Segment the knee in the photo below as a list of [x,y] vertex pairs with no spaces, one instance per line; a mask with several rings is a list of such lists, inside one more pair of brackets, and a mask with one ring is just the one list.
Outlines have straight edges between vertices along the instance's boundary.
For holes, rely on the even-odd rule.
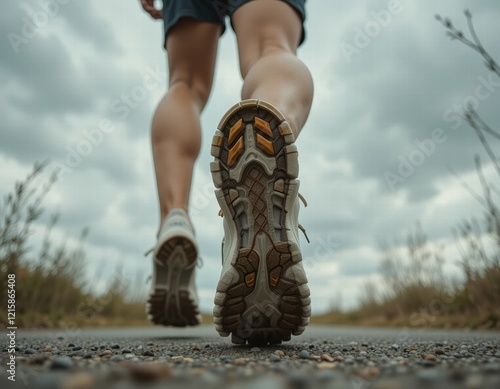
[[200,112],[204,109],[210,95],[211,89],[211,84],[202,81],[192,77],[175,77],[170,80],[169,87],[169,91],[181,90],[185,93],[188,93],[192,102],[196,105]]

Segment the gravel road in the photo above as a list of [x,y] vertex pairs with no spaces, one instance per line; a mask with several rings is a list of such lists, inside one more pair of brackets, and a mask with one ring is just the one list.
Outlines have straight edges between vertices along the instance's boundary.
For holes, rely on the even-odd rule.
[[471,388],[500,388],[500,332],[414,330],[330,327],[310,326],[303,335],[281,345],[263,347],[233,346],[227,338],[219,338],[212,325],[186,329],[178,329],[155,327],[127,329],[103,329],[32,331],[16,330],[16,382],[10,382],[7,370],[9,337],[4,336],[0,345],[2,351],[1,356],[0,387],[50,389],[139,388],[179,388],[194,387],[206,389],[225,388],[264,389],[348,388],[352,389]]

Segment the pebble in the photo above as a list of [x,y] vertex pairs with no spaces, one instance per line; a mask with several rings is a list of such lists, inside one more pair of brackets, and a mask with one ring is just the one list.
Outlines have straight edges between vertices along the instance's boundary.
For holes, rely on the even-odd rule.
[[125,360],[124,356],[122,355],[113,355],[110,359],[110,361],[115,362],[120,362]]
[[299,359],[309,359],[310,355],[310,353],[306,350],[301,350],[298,354]]
[[323,361],[332,362],[334,361],[334,358],[328,354],[325,353],[321,355],[321,358]]
[[144,356],[150,357],[154,357],[154,355],[155,355],[153,351],[149,350],[145,350],[142,354]]
[[31,355],[36,353],[36,350],[35,350],[31,348],[28,348],[24,350],[24,354],[26,354]]
[[130,349],[126,348],[125,348],[121,350],[122,354],[132,354],[132,351]]
[[273,353],[281,357],[282,356],[286,355],[285,354],[282,350],[277,350]]
[[100,357],[103,357],[113,355],[113,352],[110,350],[106,350],[99,354]]
[[275,354],[271,354],[269,358],[271,362],[279,362],[281,361],[281,357]]
[[71,349],[74,351],[78,351],[83,349],[83,347],[81,346],[76,346]]
[[62,387],[65,389],[90,389],[94,388],[95,384],[95,377],[91,373],[85,372],[77,373],[66,377],[63,382]]
[[392,344],[391,347],[392,349],[397,350],[401,347],[397,344]]
[[113,349],[120,349],[120,345],[118,344],[114,344],[110,347]]
[[234,358],[233,364],[238,366],[242,366],[247,364],[248,363],[248,359],[246,358],[236,358],[235,360]]
[[325,362],[321,362],[316,365],[318,369],[332,369],[336,367],[336,364],[331,362],[329,362],[323,361]]
[[377,378],[380,374],[381,373],[379,369],[375,367],[368,366],[362,370],[361,375],[364,378],[370,380]]
[[422,354],[422,358],[428,361],[433,361],[433,362],[437,361],[437,357],[435,355],[431,354]]
[[71,368],[74,366],[74,362],[67,356],[60,356],[52,360],[50,367],[53,370],[66,370]]
[[262,350],[258,347],[253,347],[249,350],[252,352],[259,352]]
[[128,371],[132,379],[139,382],[152,382],[171,377],[172,373],[170,368],[166,364],[157,362],[153,362],[142,364],[137,364],[129,362],[125,362],[120,365]]

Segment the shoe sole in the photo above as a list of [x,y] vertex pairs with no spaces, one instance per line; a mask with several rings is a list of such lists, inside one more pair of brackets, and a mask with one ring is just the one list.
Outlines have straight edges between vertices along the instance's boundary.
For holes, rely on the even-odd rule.
[[220,122],[212,143],[212,155],[216,159],[211,165],[212,178],[216,187],[216,195],[225,217],[230,217],[234,223],[238,242],[234,250],[229,269],[221,275],[215,298],[214,319],[217,331],[223,336],[231,334],[233,344],[278,344],[302,333],[308,323],[310,314],[310,295],[304,270],[301,263],[302,257],[297,242],[289,238],[290,231],[286,223],[286,214],[292,212],[298,193],[298,155],[292,131],[282,115],[270,104],[257,100],[247,100],[232,107]]
[[181,236],[173,237],[164,242],[156,254],[154,263],[155,269],[155,275],[153,292],[150,294],[147,305],[147,311],[149,320],[156,324],[168,326],[182,327],[198,325],[200,323],[199,310],[194,298],[189,291],[189,282],[197,262],[197,249],[191,240]]

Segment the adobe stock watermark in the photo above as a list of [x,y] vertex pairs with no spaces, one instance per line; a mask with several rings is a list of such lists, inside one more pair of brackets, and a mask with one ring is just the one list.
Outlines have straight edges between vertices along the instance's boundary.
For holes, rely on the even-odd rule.
[[16,54],[20,52],[21,46],[27,44],[39,34],[41,30],[47,27],[52,19],[58,16],[62,7],[73,1],[74,0],[42,0],[38,1],[36,10],[30,15],[21,17],[20,29],[18,33],[10,31],[7,36],[12,48]]
[[[52,161],[51,164],[60,181],[64,175],[71,172],[80,166],[84,159],[93,153],[95,147],[99,146],[103,141],[106,135],[111,134],[115,129],[115,124],[114,120],[106,117],[101,119],[94,128],[81,130],[79,139],[71,144],[65,145],[66,154],[63,161]],[[128,93],[122,93],[119,98],[114,99],[110,105],[110,111],[117,116],[115,119],[126,120],[132,111],[138,107],[148,96],[150,92],[163,85],[167,75],[166,71],[162,70],[161,66],[157,65],[155,70],[148,66],[146,68],[142,79],[142,83],[131,88]]]
[[467,111],[467,107],[471,107],[475,112],[479,109],[481,102],[488,100],[496,91],[496,88],[500,87],[500,81],[494,73],[490,73],[486,77],[480,76],[477,78],[478,84],[475,88],[473,94],[466,96],[461,104],[454,104],[452,108],[450,108],[443,113],[443,120],[447,123],[451,123],[451,128],[455,130],[461,127],[464,121],[463,112]]
[[400,14],[404,9],[404,7],[401,0],[390,0],[387,4],[387,8],[377,12],[373,11],[371,13],[371,18],[363,27],[359,27],[354,28],[354,37],[352,43],[342,41],[339,46],[342,53],[348,64],[351,63],[353,55],[359,55],[363,49],[367,48],[375,38],[379,36],[384,29],[389,26],[393,19],[393,16]]
[[390,189],[394,191],[397,185],[404,183],[407,179],[413,175],[417,167],[422,165],[425,161],[435,153],[438,145],[444,143],[449,138],[441,128],[435,128],[432,132],[430,137],[422,140],[415,139],[414,141],[415,147],[407,156],[399,155],[398,160],[399,160],[399,164],[395,172],[386,170],[384,174],[384,177]]
[[315,271],[318,267],[317,265],[325,262],[332,261],[335,257],[335,252],[339,249],[340,245],[334,239],[333,233],[326,236],[327,237],[322,236],[316,237],[312,243],[314,245],[314,249],[312,255],[307,256],[303,257],[303,261],[306,272],[311,272]]

